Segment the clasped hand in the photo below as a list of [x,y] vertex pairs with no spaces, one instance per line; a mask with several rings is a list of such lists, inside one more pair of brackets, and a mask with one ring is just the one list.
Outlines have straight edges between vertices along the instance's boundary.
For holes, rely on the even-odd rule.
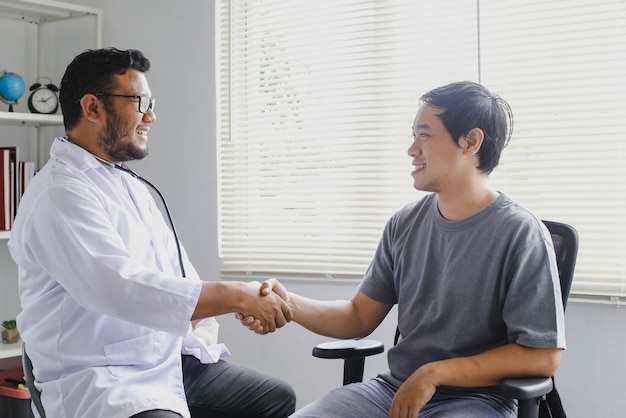
[[292,320],[292,311],[289,305],[288,294],[286,288],[275,279],[268,279],[260,285],[259,294],[263,299],[268,298],[275,298],[279,300],[281,313],[277,311],[273,321],[269,321],[258,318],[253,315],[246,315],[242,313],[236,313],[235,317],[246,327],[257,334],[265,334],[273,332],[278,328],[280,328]]

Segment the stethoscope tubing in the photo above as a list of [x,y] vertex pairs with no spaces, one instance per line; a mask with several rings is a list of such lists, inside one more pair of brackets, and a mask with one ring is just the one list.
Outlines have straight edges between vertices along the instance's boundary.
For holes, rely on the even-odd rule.
[[115,168],[119,170],[129,174],[135,178],[142,182],[151,188],[159,197],[162,203],[171,228],[172,232],[174,236],[177,250],[178,259],[182,277],[186,277],[186,273],[185,273],[179,239],[175,228],[174,223],[167,204],[165,199],[163,195],[156,186],[155,186],[149,181],[136,173],[132,170],[126,167],[120,165],[107,162],[107,163],[112,165]]

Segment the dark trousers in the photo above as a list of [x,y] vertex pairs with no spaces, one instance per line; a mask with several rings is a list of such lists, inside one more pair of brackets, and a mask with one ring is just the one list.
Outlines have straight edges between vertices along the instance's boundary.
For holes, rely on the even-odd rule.
[[[184,355],[182,361],[184,386],[190,411],[193,418],[285,418],[292,414],[295,410],[296,401],[295,394],[291,386],[281,379],[247,368],[221,360],[212,364],[202,364],[193,356]],[[137,414],[130,418],[180,418],[180,415],[171,411],[157,410],[151,410]]]
[[221,360],[212,364],[202,364],[195,357],[184,355],[183,360],[183,375],[185,390],[189,407],[193,418],[282,418],[287,417],[295,411],[296,398],[295,393],[291,386],[281,379],[247,368]]

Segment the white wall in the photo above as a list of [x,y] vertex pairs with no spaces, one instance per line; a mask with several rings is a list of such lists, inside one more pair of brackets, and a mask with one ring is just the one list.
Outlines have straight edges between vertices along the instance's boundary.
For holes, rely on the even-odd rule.
[[[103,9],[103,45],[121,48],[136,48],[142,50],[154,64],[147,77],[154,95],[158,100],[156,111],[158,120],[150,133],[150,154],[147,159],[131,165],[159,187],[167,198],[180,235],[196,268],[205,280],[216,279],[219,269],[219,259],[217,245],[217,190],[215,132],[216,93],[215,89],[214,46],[214,2],[205,0],[187,0],[179,2],[166,0],[69,0]],[[626,387],[626,307],[591,305],[573,302],[568,306],[567,319],[568,347],[556,379],[570,417],[621,417],[626,409],[626,397],[622,393]],[[314,358],[310,355],[313,344],[327,339],[312,335],[293,323],[269,336],[257,336],[242,328],[231,315],[221,317],[221,336],[233,354],[231,360],[272,373],[289,381],[297,392],[300,406],[318,397],[341,382],[342,367],[338,360],[325,360]],[[351,297],[357,284],[287,282],[290,289],[309,296],[330,299]],[[374,335],[388,346],[392,343],[396,315],[391,315]],[[367,362],[366,378],[386,368],[386,356],[380,355]]]

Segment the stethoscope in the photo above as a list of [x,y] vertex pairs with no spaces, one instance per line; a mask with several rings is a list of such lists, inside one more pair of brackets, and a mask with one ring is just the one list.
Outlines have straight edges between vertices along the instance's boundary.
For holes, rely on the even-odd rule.
[[131,175],[133,177],[147,185],[159,196],[164,208],[172,231],[174,236],[178,257],[182,277],[186,277],[182,257],[182,253],[177,233],[168,207],[165,199],[161,192],[150,182],[132,170],[122,165],[113,163],[95,155],[90,153],[95,159],[104,164]]

